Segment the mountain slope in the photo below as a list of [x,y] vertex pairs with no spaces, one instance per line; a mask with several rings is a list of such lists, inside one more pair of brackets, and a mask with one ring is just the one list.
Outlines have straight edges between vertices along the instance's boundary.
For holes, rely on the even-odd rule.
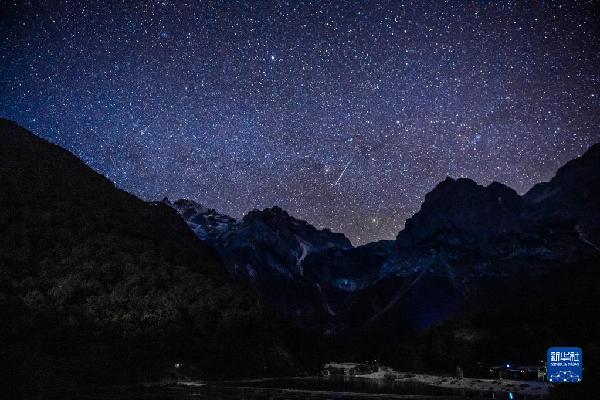
[[560,226],[576,231],[580,239],[592,248],[599,250],[600,242],[600,223],[597,219],[600,215],[600,143],[594,145],[580,157],[570,161],[558,170],[555,176],[548,182],[540,183],[535,186],[523,196],[526,205],[525,216],[531,224],[540,224],[551,225],[556,229]]
[[[561,168],[550,182],[537,185],[523,197],[502,184],[494,183],[484,187],[468,179],[446,179],[427,195],[421,209],[407,221],[405,229],[398,234],[395,249],[392,253],[398,273],[391,269],[387,279],[397,280],[398,274],[413,278],[411,289],[405,291],[402,286],[387,299],[380,302],[386,306],[372,309],[370,313],[378,317],[390,313],[416,321],[418,326],[429,326],[477,306],[486,305],[493,307],[505,302],[518,302],[549,276],[586,274],[599,275],[598,271],[588,268],[600,262],[600,145],[594,145],[581,157],[571,161]],[[379,281],[378,285],[390,285]]]
[[151,379],[165,376],[175,363],[183,363],[186,370],[205,376],[232,376],[283,373],[294,365],[292,357],[275,330],[282,328],[271,314],[262,307],[252,290],[230,278],[214,251],[197,239],[175,212],[165,204],[148,204],[116,188],[112,183],[86,166],[72,154],[33,135],[12,122],[0,119],[0,303],[0,312],[3,322],[0,328],[1,373],[10,390],[21,395],[28,390],[49,389],[53,383],[64,389],[70,385]]
[[337,323],[334,317],[337,310],[348,296],[339,286],[344,286],[342,281],[333,284],[328,280],[315,279],[315,271],[307,260],[317,258],[329,251],[339,251],[352,248],[350,241],[342,234],[325,229],[319,230],[305,221],[294,218],[281,208],[277,207],[251,211],[241,219],[237,220],[189,200],[179,200],[172,203],[166,199],[162,202],[171,205],[185,220],[198,237],[205,239],[220,255],[231,274],[251,283],[260,295],[289,318],[305,328],[315,328],[319,331],[334,329]]

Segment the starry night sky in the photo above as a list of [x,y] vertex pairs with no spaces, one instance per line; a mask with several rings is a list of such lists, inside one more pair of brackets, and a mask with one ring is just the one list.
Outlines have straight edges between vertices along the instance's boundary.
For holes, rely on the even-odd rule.
[[195,2],[173,1],[25,2],[0,1],[0,114],[68,149],[124,189],[148,200],[190,198],[237,218],[252,209],[278,205],[313,224],[346,233],[355,244],[394,237],[410,215],[417,211],[426,193],[447,176],[471,178],[480,183],[502,182],[522,193],[537,182],[549,179],[561,164],[583,153],[591,144],[600,141],[600,15],[596,2],[480,2],[318,1]]

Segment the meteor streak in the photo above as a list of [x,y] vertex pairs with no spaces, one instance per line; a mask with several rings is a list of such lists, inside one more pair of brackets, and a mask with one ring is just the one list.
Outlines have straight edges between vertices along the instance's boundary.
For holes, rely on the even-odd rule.
[[336,181],[332,186],[336,186],[339,182],[343,176],[349,166],[353,160],[351,159],[347,164]]

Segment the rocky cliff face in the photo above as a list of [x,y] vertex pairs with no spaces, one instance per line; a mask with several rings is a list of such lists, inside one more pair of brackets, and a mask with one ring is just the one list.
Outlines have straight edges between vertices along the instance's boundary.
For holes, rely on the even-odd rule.
[[403,259],[410,263],[443,264],[452,267],[454,272],[461,275],[483,276],[488,275],[534,275],[546,273],[556,266],[588,261],[597,256],[598,233],[600,210],[600,146],[595,145],[581,157],[566,164],[550,182],[538,184],[522,197],[499,182],[483,187],[470,180],[464,179],[453,180],[448,178],[427,195],[420,211],[407,221],[405,229],[397,236],[397,250]]
[[236,220],[227,215],[218,213],[216,210],[203,207],[199,204],[190,200],[179,200],[172,204],[166,197],[162,202],[174,208],[184,219],[195,234],[201,239],[208,242],[216,242],[218,237],[224,232],[227,231]]
[[447,178],[425,196],[425,200],[419,212],[406,221],[405,228],[397,237],[397,242],[400,247],[439,246],[455,246],[470,242],[482,245],[492,237],[517,230],[518,217],[523,205],[521,197],[513,190],[502,184],[495,182],[486,187],[480,185],[469,179],[462,178],[457,180]]
[[600,242],[600,144],[596,144],[580,157],[569,162],[559,169],[554,177],[548,182],[537,184],[523,196],[526,206],[523,216],[530,225],[537,227],[543,226],[548,231],[561,231],[565,234],[575,232],[580,241],[596,251]]
[[[327,281],[315,279],[314,269],[306,271],[307,259],[320,259],[322,255],[353,248],[350,242],[343,234],[331,232],[328,228],[320,230],[306,222],[295,218],[279,207],[251,211],[241,219],[237,220],[188,200],[179,200],[171,204],[167,199],[163,201],[175,208],[199,237],[207,242],[217,251],[224,261],[225,267],[234,275],[252,283],[259,293],[292,319],[303,326],[320,330],[332,329],[337,323],[334,318],[340,306],[340,297],[345,297],[345,292]],[[340,278],[338,285],[343,287],[344,283]]]

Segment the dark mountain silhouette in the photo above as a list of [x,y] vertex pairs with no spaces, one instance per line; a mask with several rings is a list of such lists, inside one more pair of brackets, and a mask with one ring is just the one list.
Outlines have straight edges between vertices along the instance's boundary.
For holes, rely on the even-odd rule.
[[[3,394],[10,396],[36,395],[83,384],[124,382],[162,378],[170,373],[187,373],[208,377],[267,375],[287,373],[298,366],[290,348],[284,342],[287,328],[264,307],[248,284],[234,281],[223,267],[217,254],[194,235],[173,209],[162,203],[147,203],[117,188],[70,153],[33,135],[12,122],[0,119],[0,316],[0,367]],[[174,363],[184,365],[175,372]]]
[[[425,328],[469,311],[481,304],[496,304],[520,297],[542,276],[575,271],[599,261],[600,194],[600,145],[595,145],[581,157],[566,164],[550,182],[538,184],[523,196],[497,181],[485,187],[469,179],[446,179],[427,194],[420,210],[410,219],[394,241],[383,241],[354,248],[341,235],[317,229],[277,208],[251,212],[240,221],[230,218],[209,241],[223,257],[231,272],[250,280],[266,298],[303,326],[315,328],[323,333],[348,335],[367,330],[381,319],[393,320],[398,327]],[[176,207],[193,228],[198,228],[182,207]],[[199,211],[195,215],[214,213]],[[203,208],[194,203],[196,211]],[[191,204],[181,200],[177,204]]]

